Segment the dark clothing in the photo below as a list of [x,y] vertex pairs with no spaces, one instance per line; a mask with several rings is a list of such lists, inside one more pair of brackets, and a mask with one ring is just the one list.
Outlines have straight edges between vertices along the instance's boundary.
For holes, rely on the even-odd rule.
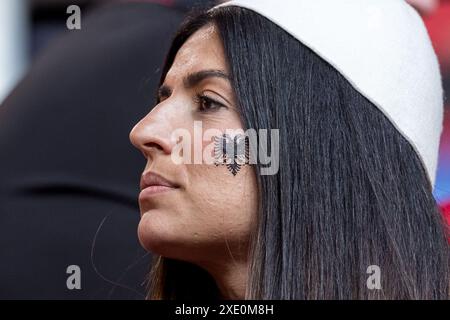
[[[149,257],[139,244],[137,239],[139,179],[145,165],[144,157],[130,144],[128,136],[131,129],[152,108],[162,65],[173,34],[184,16],[181,11],[150,3],[127,3],[102,8],[86,17],[82,17],[82,29],[66,32],[41,54],[27,75],[0,108],[0,299],[110,299],[142,299],[145,291],[144,281],[149,268]],[[66,268],[71,265],[78,265],[81,269],[81,290],[68,290]],[[120,284],[110,284],[105,278]]]

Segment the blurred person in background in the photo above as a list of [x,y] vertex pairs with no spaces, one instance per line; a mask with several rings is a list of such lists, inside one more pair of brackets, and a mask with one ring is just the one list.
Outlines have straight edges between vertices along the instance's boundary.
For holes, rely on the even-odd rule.
[[[128,133],[133,124],[149,110],[160,72],[160,66],[173,33],[182,19],[185,8],[147,2],[145,3],[120,3],[101,7],[88,15],[83,12],[81,30],[71,31],[56,38],[48,48],[43,49],[25,77],[0,107],[0,299],[142,299],[145,291],[143,284],[149,258],[138,245],[136,230],[138,221],[137,184],[143,162],[127,141]],[[81,272],[81,288],[69,288],[68,280],[74,270],[69,266],[78,266]],[[67,17],[66,12],[61,10],[63,18]]]

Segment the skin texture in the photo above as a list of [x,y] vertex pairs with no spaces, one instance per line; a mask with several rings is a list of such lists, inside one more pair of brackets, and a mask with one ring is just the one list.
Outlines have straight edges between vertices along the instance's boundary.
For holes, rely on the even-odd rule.
[[[215,166],[211,164],[175,164],[170,157],[178,140],[171,135],[174,130],[182,128],[190,132],[192,138],[194,131],[194,121],[202,121],[203,130],[216,129],[223,133],[227,129],[242,129],[242,124],[237,109],[235,97],[230,82],[222,77],[209,77],[190,87],[186,87],[185,80],[188,75],[205,70],[219,70],[225,74],[229,74],[221,42],[214,26],[210,25],[201,29],[188,39],[179,51],[163,83],[164,90],[160,90],[159,102],[152,111],[135,126],[130,134],[130,141],[146,156],[147,164],[143,173],[154,172],[179,186],[175,189],[149,197],[140,196],[141,220],[138,229],[139,240],[145,249],[165,257],[191,262],[207,270],[214,278],[224,298],[244,298],[247,275],[247,256],[250,234],[256,219],[257,197],[257,187],[255,173],[251,166],[243,166],[240,172],[234,177],[225,166]],[[222,106],[199,99],[197,95],[204,95],[224,105]],[[203,141],[203,149],[213,142]]]

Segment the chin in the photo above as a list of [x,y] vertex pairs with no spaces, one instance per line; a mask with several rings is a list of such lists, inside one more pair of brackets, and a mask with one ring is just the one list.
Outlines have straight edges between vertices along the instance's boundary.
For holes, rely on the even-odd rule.
[[179,258],[175,248],[179,248],[181,240],[179,239],[180,233],[173,229],[173,224],[167,221],[168,215],[164,212],[159,212],[159,210],[151,210],[153,211],[144,213],[138,225],[138,238],[141,245],[145,250],[158,255],[171,258]]
[[158,254],[162,254],[163,248],[167,246],[170,242],[170,238],[168,230],[166,230],[157,217],[158,214],[155,209],[155,212],[147,212],[143,214],[139,223],[138,228],[138,238],[141,245],[144,249],[153,253]]
[[[205,257],[205,250],[204,246],[200,246],[191,239],[184,237],[180,230],[176,230],[166,223],[164,224],[157,223],[157,219],[154,219],[153,212],[142,217],[138,227],[138,236],[140,244],[146,251],[166,258],[173,259],[195,263],[199,257]],[[150,220],[148,217],[152,216]]]

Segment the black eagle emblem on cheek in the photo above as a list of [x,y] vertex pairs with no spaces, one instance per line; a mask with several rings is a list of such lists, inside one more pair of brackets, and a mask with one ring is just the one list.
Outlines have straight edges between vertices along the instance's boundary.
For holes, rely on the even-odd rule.
[[218,136],[214,137],[215,144],[214,148],[215,166],[226,165],[227,169],[235,176],[240,171],[242,166],[249,163],[249,141],[248,136],[244,135],[238,135],[234,136],[234,138],[227,134],[223,134],[222,136]]

